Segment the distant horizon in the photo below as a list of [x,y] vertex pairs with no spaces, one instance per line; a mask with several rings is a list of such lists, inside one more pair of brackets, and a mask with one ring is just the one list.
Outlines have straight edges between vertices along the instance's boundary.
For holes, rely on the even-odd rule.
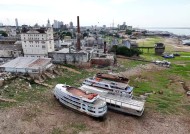
[[[190,27],[181,27],[183,26],[179,27],[161,27],[154,26],[150,27],[134,27],[132,28],[146,29],[190,29]],[[92,27],[92,25],[88,25],[90,26],[86,25],[87,26],[81,25],[81,27]],[[16,28],[16,25],[4,25],[3,23],[3,26],[15,26]],[[47,26],[44,24],[40,25],[37,23],[39,26],[44,26],[42,25]],[[21,27],[22,25],[26,25],[28,24],[23,24],[18,26]],[[33,26],[36,24],[32,25],[27,25],[29,26]],[[110,28],[110,26],[105,26],[108,28]],[[96,26],[99,27],[103,27],[103,25],[101,26]],[[117,28],[117,26],[113,27],[116,28]],[[75,24],[74,27],[76,27]],[[94,24],[93,26],[95,26]]]

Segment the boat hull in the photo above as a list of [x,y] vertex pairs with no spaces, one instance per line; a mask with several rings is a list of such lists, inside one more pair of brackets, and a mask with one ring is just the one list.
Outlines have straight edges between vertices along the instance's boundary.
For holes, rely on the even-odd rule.
[[60,99],[57,99],[57,96],[56,98],[61,104],[65,106],[69,109],[73,110],[74,111],[78,111],[76,112],[82,113],[86,115],[86,114],[93,117],[98,118],[105,118],[107,113],[104,113],[104,114],[100,116],[98,114],[98,116],[88,113],[84,111],[79,108],[76,107],[72,105],[70,105],[67,103],[66,103]]

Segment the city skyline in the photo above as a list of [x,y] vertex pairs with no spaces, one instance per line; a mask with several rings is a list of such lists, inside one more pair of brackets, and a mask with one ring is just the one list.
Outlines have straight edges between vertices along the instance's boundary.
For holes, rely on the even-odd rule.
[[3,23],[5,25],[15,25],[15,18],[17,18],[19,25],[25,24],[30,25],[34,25],[36,22],[40,25],[45,24],[46,26],[48,18],[53,25],[54,20],[64,21],[64,24],[68,24],[72,21],[76,27],[76,16],[80,16],[82,26],[89,26],[94,25],[101,26],[105,25],[108,27],[114,23],[115,28],[119,24],[123,24],[125,21],[127,25],[131,25],[135,27],[189,27],[190,21],[190,17],[188,14],[190,7],[190,1],[186,0],[181,0],[180,2],[177,0],[170,0],[166,1],[162,0],[158,1],[144,0],[108,0],[102,1],[98,0],[94,1],[90,0],[73,0],[67,1],[63,0],[51,1],[47,1],[43,0],[36,2],[29,0],[28,1],[20,0],[15,1],[11,0],[1,1],[0,10],[2,14],[0,17],[0,23]]

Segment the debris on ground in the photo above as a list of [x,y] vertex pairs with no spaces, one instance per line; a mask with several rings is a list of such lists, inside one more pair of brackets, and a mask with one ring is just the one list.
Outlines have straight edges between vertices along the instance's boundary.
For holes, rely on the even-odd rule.
[[40,81],[35,79],[34,81],[35,83],[49,88],[53,88],[53,86],[45,83],[41,83]]
[[60,68],[67,69],[69,71],[79,74],[80,74],[82,73],[74,69],[68,67],[62,66],[57,67]]
[[2,98],[0,95],[0,102],[18,102],[16,100],[12,99],[8,99]]
[[171,62],[165,61],[167,60],[159,61],[161,60],[156,60],[154,63],[157,65],[165,67],[169,67],[168,68],[171,66]]
[[183,82],[179,82],[182,84],[183,88],[185,91],[189,91],[190,90],[188,86],[187,86],[185,82],[181,81]]
[[188,91],[187,94],[187,96],[190,96],[190,91]]

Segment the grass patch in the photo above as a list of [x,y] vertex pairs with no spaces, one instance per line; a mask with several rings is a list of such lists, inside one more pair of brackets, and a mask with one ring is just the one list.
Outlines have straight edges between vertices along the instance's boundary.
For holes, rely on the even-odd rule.
[[139,65],[144,65],[147,63],[145,62],[139,61],[124,59],[118,59],[118,63],[124,67],[124,68],[128,69],[133,68]]
[[85,124],[83,123],[72,123],[69,128],[73,130],[73,134],[78,134],[80,132],[86,131],[87,129]]
[[160,37],[149,37],[151,38],[146,38],[145,41],[142,41],[138,43],[139,47],[154,47],[155,46],[155,42],[156,43],[162,42],[163,39]]
[[[130,85],[134,86],[135,87],[134,91],[134,95],[142,95],[146,93],[152,93],[147,99],[146,106],[149,110],[150,109],[157,111],[161,113],[169,114],[173,113],[177,113],[181,110],[180,109],[179,105],[185,100],[184,95],[183,93],[177,92],[172,87],[168,86],[170,83],[170,79],[173,73],[173,76],[177,76],[176,75],[182,78],[189,77],[187,74],[186,69],[187,69],[188,70],[189,66],[187,66],[185,70],[182,66],[182,68],[177,66],[176,68],[176,66],[171,68],[168,70],[158,71],[150,72],[146,72],[139,75],[144,78],[141,80],[136,80],[136,77],[132,77],[131,80]],[[182,72],[176,72],[176,70],[180,70]],[[180,88],[176,86],[175,88]],[[159,92],[163,92],[163,94],[161,93]]]
[[[45,95],[45,92],[53,89],[48,89],[47,87],[41,86],[34,84],[31,85],[31,89],[29,86],[29,83],[24,80],[18,79],[14,79],[16,80],[10,81],[10,83],[6,84],[6,86],[1,88],[0,91],[1,96],[3,96],[3,98],[8,98],[16,100],[18,102],[14,103],[4,102],[0,103],[0,108],[10,107],[13,106],[27,102],[31,103],[36,102],[47,102],[49,98],[48,98],[46,93]],[[53,79],[48,79],[44,82],[54,86],[59,83],[65,83],[69,85],[76,86],[80,86],[83,80],[84,79],[90,76],[94,76],[94,72],[90,73],[84,70],[80,70],[81,74],[74,73],[69,71],[66,69],[65,68],[62,76],[59,76]]]
[[56,128],[54,127],[51,133],[52,134],[62,134],[63,132],[60,128]]

